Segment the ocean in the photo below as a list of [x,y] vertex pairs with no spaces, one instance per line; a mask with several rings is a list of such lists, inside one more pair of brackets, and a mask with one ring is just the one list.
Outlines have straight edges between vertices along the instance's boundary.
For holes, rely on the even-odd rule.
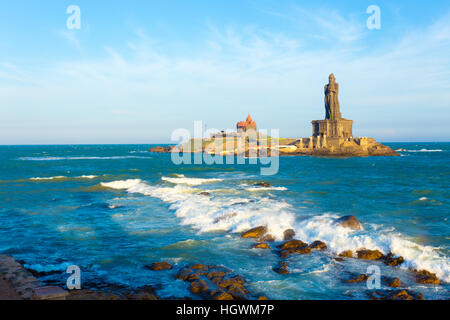
[[[148,153],[148,145],[0,146],[0,253],[11,255],[26,262],[26,266],[38,271],[63,271],[42,277],[44,282],[64,284],[68,276],[65,271],[69,265],[78,265],[82,272],[82,284],[106,282],[133,288],[152,284],[162,298],[186,297],[199,298],[189,294],[188,283],[173,279],[178,268],[190,263],[221,264],[246,278],[252,291],[261,293],[272,299],[369,299],[367,283],[345,283],[350,274],[366,273],[369,266],[379,266],[382,277],[398,277],[409,290],[423,293],[426,299],[450,299],[450,224],[448,220],[450,209],[450,143],[386,143],[394,149],[403,149],[400,157],[339,158],[281,157],[277,175],[260,176],[260,166],[247,164],[199,165],[174,165],[169,154]],[[278,274],[272,270],[281,261],[276,250],[252,249],[253,240],[240,238],[241,232],[265,224],[272,235],[281,240],[284,230],[292,228],[296,233],[295,238],[309,243],[320,239],[328,245],[328,251],[288,257],[290,274]],[[405,263],[399,267],[388,267],[381,262],[350,259],[339,261],[332,259],[340,252],[359,248],[378,249],[385,254],[392,252],[405,258]],[[441,286],[416,284],[409,268],[430,270],[444,282]],[[335,226],[332,221],[344,215],[355,215],[363,225],[363,230],[355,231]],[[175,265],[174,270],[155,272],[143,267],[157,261],[167,261]],[[270,188],[254,185],[262,181],[270,183]],[[204,190],[210,195],[200,195]]]

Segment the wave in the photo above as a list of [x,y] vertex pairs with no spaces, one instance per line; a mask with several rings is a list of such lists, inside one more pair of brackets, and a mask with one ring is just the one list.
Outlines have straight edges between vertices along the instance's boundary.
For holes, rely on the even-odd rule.
[[62,176],[44,177],[33,177],[28,180],[37,181],[44,180],[42,181],[54,180],[73,179],[94,179],[98,177],[99,176],[93,175],[84,175],[80,176],[72,177]]
[[250,188],[246,188],[246,190],[251,192],[264,191],[268,191],[272,190],[277,191],[285,191],[289,190],[285,187],[248,187]]
[[87,156],[80,156],[76,157],[21,157],[16,160],[27,161],[52,161],[73,160],[108,160],[127,159],[132,159],[130,158],[139,159],[149,159],[152,157],[134,156],[113,156],[107,157]]
[[400,149],[396,151],[403,152],[443,152],[443,150],[439,149],[434,149],[436,150],[430,149],[426,149],[414,150]]
[[292,206],[285,201],[266,197],[252,197],[248,198],[236,197],[205,197],[198,194],[200,190],[181,184],[171,187],[152,186],[139,179],[100,183],[103,187],[126,190],[130,193],[138,193],[160,199],[170,204],[170,209],[173,210],[183,225],[189,225],[200,232],[223,231],[234,233],[239,233],[254,227],[264,225],[268,227],[268,232],[279,240],[283,239],[283,232],[287,229],[294,229],[296,233],[296,238],[308,242],[319,240],[325,241],[331,251],[337,254],[346,250],[355,251],[362,248],[381,250],[385,254],[390,252],[404,257],[405,261],[401,268],[425,269],[437,274],[442,280],[450,282],[450,262],[448,258],[439,254],[437,248],[420,245],[408,239],[393,229],[385,229],[377,225],[366,225],[366,230],[356,231],[334,225],[334,221],[339,216],[328,214],[297,220]]
[[187,178],[183,175],[179,175],[181,176],[175,178],[169,177],[162,177],[161,180],[169,182],[175,184],[184,184],[192,186],[200,185],[206,183],[210,183],[223,181],[223,179],[212,178],[208,179],[196,178]]

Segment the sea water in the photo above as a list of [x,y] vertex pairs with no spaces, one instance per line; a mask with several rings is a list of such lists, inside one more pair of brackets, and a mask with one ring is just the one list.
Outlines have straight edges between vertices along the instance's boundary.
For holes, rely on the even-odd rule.
[[[191,297],[186,283],[173,279],[178,268],[193,262],[224,265],[246,278],[252,291],[262,293],[273,299],[368,299],[366,283],[356,284],[345,283],[351,274],[366,273],[369,266],[379,266],[382,277],[399,277],[407,288],[424,294],[427,299],[449,299],[450,263],[450,225],[448,219],[450,210],[450,143],[389,143],[390,148],[403,149],[400,157],[331,158],[297,157],[280,157],[280,171],[274,176],[261,176],[258,165],[174,165],[169,154],[148,153],[149,145],[25,146],[0,146],[0,252],[25,261],[27,267],[40,271],[62,271],[42,278],[49,283],[64,283],[68,275],[64,273],[69,265],[78,265],[82,272],[82,284],[106,282],[133,288],[145,285],[153,285],[161,297]],[[253,240],[240,238],[240,232],[265,224],[279,242],[285,229],[295,229],[296,238],[309,243],[318,239],[327,243],[329,250],[305,255],[292,256],[288,259],[290,274],[279,275],[272,270],[281,261],[275,250],[252,249]],[[405,262],[400,268],[389,267],[380,262],[349,259],[338,261],[333,259],[339,252],[361,248],[378,249],[385,254],[392,252],[405,258]],[[435,273],[444,283],[438,286],[416,284],[409,269],[425,269]],[[354,231],[333,225],[333,220],[344,215],[354,215],[362,222],[363,230]],[[158,261],[167,261],[175,265],[174,270],[158,272],[148,270],[143,266]],[[271,187],[261,187],[255,184],[264,181],[270,183]]]

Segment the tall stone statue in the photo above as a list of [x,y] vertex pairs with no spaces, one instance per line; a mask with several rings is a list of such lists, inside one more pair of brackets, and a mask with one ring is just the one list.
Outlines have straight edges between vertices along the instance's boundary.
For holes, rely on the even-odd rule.
[[326,119],[335,120],[342,118],[340,111],[340,107],[338,98],[339,90],[339,84],[335,82],[335,77],[333,73],[329,77],[329,84],[325,85],[324,89],[325,99]]

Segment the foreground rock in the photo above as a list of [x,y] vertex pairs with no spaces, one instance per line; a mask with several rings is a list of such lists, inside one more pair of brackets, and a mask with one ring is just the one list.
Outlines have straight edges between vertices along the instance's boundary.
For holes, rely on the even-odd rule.
[[354,216],[353,215],[349,215],[340,218],[334,221],[336,222],[333,222],[337,225],[354,230],[362,230],[362,228],[361,224],[358,219]]
[[317,240],[308,246],[313,250],[326,250],[328,249],[327,245],[324,242]]
[[267,227],[263,226],[259,226],[259,227],[254,228],[247,231],[240,236],[243,238],[257,238],[261,237],[267,233]]
[[242,300],[257,299],[258,297],[250,292],[246,287],[247,281],[242,277],[238,275],[234,275],[230,269],[224,267],[212,265],[193,264],[182,268],[177,272],[176,279],[189,282],[189,289],[192,294],[198,295],[205,299],[220,300]]
[[270,248],[269,244],[268,244],[264,242],[263,243],[259,243],[252,245],[252,248],[261,249],[270,249]]
[[415,274],[415,280],[417,283],[424,284],[433,284],[437,285],[441,283],[439,279],[437,277],[435,273],[432,273],[426,270],[422,270],[416,271],[418,270],[413,270],[413,271]]
[[422,293],[416,293],[409,290],[399,290],[395,291],[374,291],[369,293],[369,297],[374,300],[425,300],[425,299]]

